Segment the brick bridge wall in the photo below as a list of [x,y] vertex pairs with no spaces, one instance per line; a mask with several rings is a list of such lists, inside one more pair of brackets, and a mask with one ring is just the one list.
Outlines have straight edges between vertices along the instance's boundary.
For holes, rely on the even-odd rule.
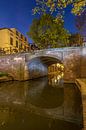
[[65,80],[75,80],[77,78],[86,78],[86,48],[80,48],[73,50],[69,50],[69,52],[65,52],[64,55],[65,53],[63,63],[65,67],[64,73],[65,77],[64,75]]
[[41,63],[39,59],[34,60],[33,62],[29,64],[29,61],[26,62],[26,54],[15,54],[13,55],[1,56],[0,59],[0,72],[5,72],[15,80],[26,80],[39,77],[46,75],[47,75],[47,67]]
[[5,72],[6,72],[16,80],[25,80],[33,78],[35,78],[47,75],[47,67],[40,59],[41,56],[48,57],[52,57],[56,59],[58,59],[63,63],[65,68],[64,71],[64,75],[65,80],[75,80],[77,78],[82,77],[86,77],[86,48],[64,48],[62,49],[51,49],[38,51],[31,53],[13,54],[14,55],[1,56],[0,59],[0,71]]

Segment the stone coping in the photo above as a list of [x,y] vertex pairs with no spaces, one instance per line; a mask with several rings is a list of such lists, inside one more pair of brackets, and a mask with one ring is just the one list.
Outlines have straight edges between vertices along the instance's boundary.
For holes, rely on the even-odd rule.
[[5,76],[1,76],[0,78],[0,82],[11,81],[13,79],[11,77]]
[[86,78],[80,78],[75,80],[78,82],[79,82],[79,83],[81,86],[84,85],[86,86]]

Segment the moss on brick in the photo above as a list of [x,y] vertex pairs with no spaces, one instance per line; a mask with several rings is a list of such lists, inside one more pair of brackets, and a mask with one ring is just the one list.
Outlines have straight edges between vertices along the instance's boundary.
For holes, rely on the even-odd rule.
[[0,77],[7,76],[8,76],[8,74],[4,72],[0,72]]

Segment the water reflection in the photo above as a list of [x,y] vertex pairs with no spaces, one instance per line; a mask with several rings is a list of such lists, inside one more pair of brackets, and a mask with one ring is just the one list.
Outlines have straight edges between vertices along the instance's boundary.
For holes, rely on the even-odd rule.
[[58,86],[63,86],[63,81],[64,73],[62,72],[57,73],[59,74],[55,73],[57,74],[50,74],[48,75],[48,79],[49,85],[52,85],[53,87]]
[[33,81],[34,80],[23,82],[16,82],[18,81],[12,82],[0,83],[0,130],[45,130],[70,130],[81,130],[81,126],[79,125],[82,123],[82,119],[81,100],[81,96],[79,91],[75,84],[64,84],[64,86],[62,86],[62,82],[54,86],[54,84],[48,82],[49,80],[50,79],[46,77],[46,78],[37,79]]
[[59,87],[52,87],[51,83],[49,86],[47,77],[45,78],[40,79],[40,83],[39,80],[35,80],[35,85],[32,81],[31,86],[31,87],[29,91],[28,92],[28,98],[27,98],[31,104],[33,104],[38,107],[45,108],[55,108],[62,105],[64,101],[64,89]]

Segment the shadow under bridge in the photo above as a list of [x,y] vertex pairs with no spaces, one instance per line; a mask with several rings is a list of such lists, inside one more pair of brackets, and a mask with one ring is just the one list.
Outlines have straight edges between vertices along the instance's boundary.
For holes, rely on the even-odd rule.
[[27,66],[29,71],[29,75],[30,79],[35,78],[42,77],[48,75],[48,68],[50,65],[59,63],[62,64],[62,61],[57,58],[49,56],[39,56],[41,57],[36,57],[31,59],[27,62]]

